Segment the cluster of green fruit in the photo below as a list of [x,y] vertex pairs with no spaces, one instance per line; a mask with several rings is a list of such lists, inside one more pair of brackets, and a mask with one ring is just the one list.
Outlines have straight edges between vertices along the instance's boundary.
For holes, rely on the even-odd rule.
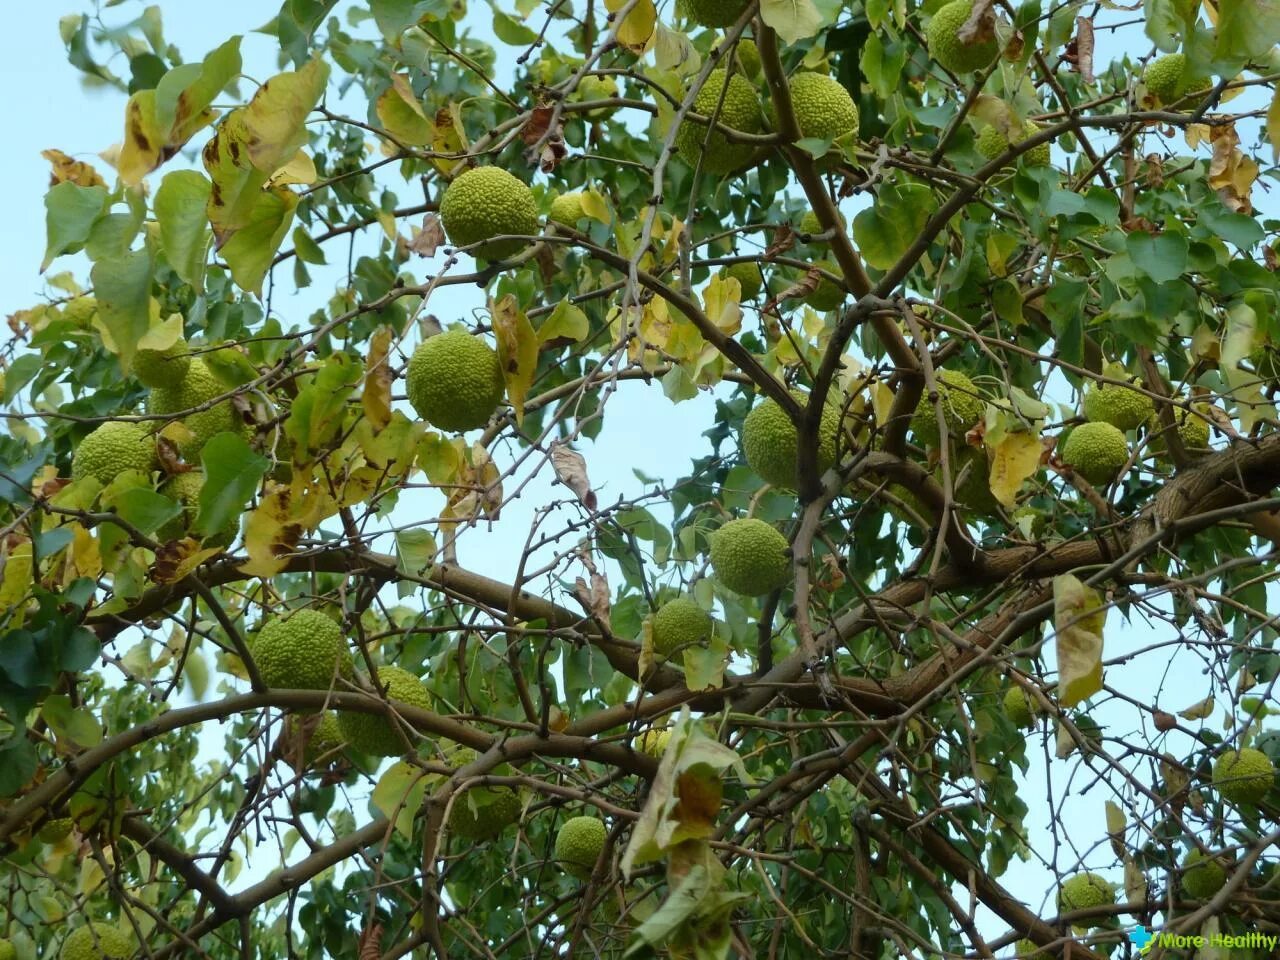
[[[203,359],[191,356],[187,342],[180,338],[165,350],[139,350],[134,358],[133,373],[149,390],[145,413],[155,418],[193,411],[178,418],[181,428],[175,432],[177,452],[189,463],[197,463],[204,445],[215,435],[224,432],[249,433],[249,428],[229,400],[209,403],[229,391],[228,384],[218,377]],[[93,476],[104,488],[126,471],[136,471],[149,478],[160,468],[156,436],[160,420],[130,421],[115,420],[101,424],[80,441],[73,452],[71,475],[73,482]],[[191,532],[205,476],[199,469],[167,475],[160,483],[159,492],[182,507],[182,513],[159,529],[156,535],[162,541],[171,541]],[[237,517],[207,539],[215,545],[227,546],[234,538],[239,526]]]
[[[1142,428],[1151,436],[1151,448],[1159,455],[1163,455],[1165,448],[1161,438],[1163,431],[1152,397],[1142,389],[1142,380],[1135,380],[1131,386],[1103,383],[1092,384],[1085,390],[1082,407],[1087,422],[1071,429],[1059,447],[1060,458],[1090,483],[1095,485],[1111,483],[1130,460],[1131,452],[1126,432]],[[1174,422],[1183,448],[1193,456],[1208,450],[1210,439],[1207,403],[1195,403],[1190,410],[1180,406],[1174,408]],[[1112,365],[1108,365],[1108,373],[1123,372]]]

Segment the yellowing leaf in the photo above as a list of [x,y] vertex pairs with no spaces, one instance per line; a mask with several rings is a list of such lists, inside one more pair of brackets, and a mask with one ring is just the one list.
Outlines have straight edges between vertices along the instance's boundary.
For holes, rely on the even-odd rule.
[[40,154],[52,164],[51,185],[67,181],[83,187],[106,186],[105,182],[93,166],[82,161],[78,161],[57,149],[46,149]]
[[434,135],[433,124],[426,116],[418,99],[405,75],[397,73],[392,75],[392,84],[379,96],[375,107],[378,118],[386,132],[400,144],[414,146],[430,144]]
[[522,423],[525,398],[532,384],[538,363],[539,339],[527,317],[519,308],[514,295],[508,294],[499,301],[490,303],[492,322],[497,341],[498,353],[508,397],[513,406],[517,423]]
[[361,396],[361,402],[365,415],[378,431],[390,422],[390,411],[392,375],[388,357],[391,340],[391,329],[385,326],[379,328],[370,339],[366,361],[364,386]]
[[592,187],[583,191],[581,196],[582,208],[585,216],[607,225],[612,221],[611,211],[607,199],[596,189]]
[[266,495],[262,497],[257,508],[250,513],[244,531],[245,548],[249,559],[238,568],[248,576],[269,577],[279,573],[286,566],[287,558],[305,530],[291,515],[292,494],[288,487],[269,482]]
[[[638,0],[617,27],[616,38],[619,44],[638,55],[645,52],[653,35],[657,21],[657,12],[653,0]],[[625,7],[630,0],[605,0],[605,6],[610,13],[616,13]]]
[[822,17],[812,0],[761,0],[760,14],[765,24],[774,29],[780,38],[788,44],[793,44],[800,40],[815,36],[824,22]]
[[1106,618],[1106,610],[1098,593],[1071,574],[1063,574],[1054,579],[1054,611],[1056,635],[1056,652],[1059,672],[1058,701],[1062,707],[1073,707],[1102,689],[1102,674],[1103,630]]
[[1215,706],[1215,699],[1212,694],[1201,701],[1184,710],[1179,711],[1179,716],[1189,720],[1205,719],[1211,715]]
[[4,541],[0,541],[0,609],[8,612],[7,628],[14,629],[21,627],[25,614],[25,599],[30,596],[33,585],[32,578],[33,563],[31,541],[22,541],[9,548]]
[[313,160],[306,151],[300,149],[295,154],[286,164],[276,170],[268,179],[266,183],[266,187],[272,187],[292,185],[306,185],[313,184],[319,177]]
[[709,320],[720,330],[728,336],[733,336],[741,329],[742,313],[740,304],[741,292],[739,281],[733,278],[723,279],[717,275],[713,275],[703,292],[704,310]]
[[1280,162],[1280,87],[1278,87],[1274,95],[1266,117],[1266,132],[1273,148],[1273,162]]
[[221,244],[220,251],[229,266],[233,280],[244,290],[260,295],[263,282],[276,253],[292,225],[299,197],[287,188],[275,188],[257,194],[255,207],[249,212],[248,221]]
[[1013,507],[1023,482],[1033,475],[1039,467],[1043,448],[1038,436],[1029,432],[1007,432],[994,448],[989,477],[989,488],[998,501],[1006,507]]
[[450,157],[460,156],[465,150],[468,142],[466,137],[461,115],[461,106],[451,103],[448,107],[438,110],[433,121],[433,133],[431,141],[431,148],[434,154],[440,155],[432,158],[432,163],[441,173],[450,174],[458,162]]
[[249,161],[262,173],[271,174],[285,164],[308,140],[306,120],[326,88],[330,68],[324,60],[312,59],[296,72],[283,72],[263,83],[245,110],[244,123],[248,135],[247,142]]
[[[397,831],[407,838],[412,836],[413,823],[421,808],[428,782],[432,776],[421,769],[404,761],[399,761],[391,766],[380,778],[372,793],[371,802],[387,819],[393,822]],[[466,799],[461,795],[456,795],[453,801],[456,805]]]
[[573,342],[580,342],[586,338],[590,330],[588,316],[566,297],[560,301],[538,330],[539,342],[544,343],[566,340]]

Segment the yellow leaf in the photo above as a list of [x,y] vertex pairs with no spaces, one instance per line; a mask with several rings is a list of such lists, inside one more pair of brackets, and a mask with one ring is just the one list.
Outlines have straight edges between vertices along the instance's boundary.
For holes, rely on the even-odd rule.
[[522,423],[525,399],[534,379],[538,362],[539,342],[537,335],[524,312],[519,309],[514,295],[508,294],[497,302],[490,301],[492,323],[497,341],[498,353],[508,397],[513,406],[517,423]]
[[245,161],[250,133],[245,123],[246,111],[240,108],[227,116],[203,151],[203,162],[213,184],[213,188],[208,207],[209,219],[219,246],[250,222],[254,209],[270,171],[261,171]]
[[384,326],[378,329],[370,339],[369,350],[366,360],[366,371],[361,401],[365,415],[377,430],[383,429],[390,421],[390,414],[392,374],[388,357],[391,340],[391,329]]
[[304,530],[291,516],[290,508],[292,497],[290,489],[277,483],[268,483],[267,492],[258,505],[249,515],[244,532],[245,546],[249,559],[239,567],[248,576],[269,577],[281,572]]
[[1074,706],[1102,689],[1103,628],[1106,620],[1106,610],[1098,593],[1071,574],[1063,574],[1054,579],[1054,606],[1057,660],[1059,669],[1058,700],[1062,707]]
[[991,492],[1002,505],[1013,508],[1019,490],[1024,481],[1034,474],[1039,467],[1043,448],[1038,436],[1029,432],[1011,432],[1006,434],[994,448],[989,477],[989,485]]
[[326,61],[313,58],[297,71],[278,74],[263,83],[245,109],[244,122],[247,138],[248,159],[257,170],[265,174],[272,174],[293,157],[309,138],[305,121],[325,90],[330,69]]
[[1273,162],[1280,162],[1280,87],[1278,87],[1274,95],[1266,117],[1266,131],[1273,148]]
[[739,281],[734,278],[723,279],[714,274],[703,291],[704,311],[708,318],[719,330],[729,336],[733,336],[741,329],[742,313],[740,304],[741,300],[741,290]]
[[1179,715],[1185,719],[1192,720],[1205,719],[1211,715],[1215,706],[1215,699],[1212,694],[1201,701],[1184,710],[1179,711]]
[[46,149],[40,154],[52,164],[51,186],[68,180],[82,187],[106,186],[105,182],[93,166],[82,161],[78,161],[57,149]]
[[7,549],[4,541],[0,541],[0,609],[9,612],[8,628],[16,629],[22,626],[27,606],[23,601],[29,596],[33,586],[32,575],[33,568],[32,547],[29,541],[21,542]]
[[581,199],[583,212],[585,216],[607,225],[612,221],[610,209],[607,199],[596,188],[592,187],[582,192]]
[[459,105],[451,103],[448,107],[439,109],[434,117],[431,147],[434,154],[441,155],[432,158],[432,162],[441,173],[451,174],[458,161],[450,158],[459,156],[466,150],[467,142]]
[[98,579],[103,568],[98,539],[78,522],[74,522],[68,525],[74,534],[69,556],[69,560],[65,573],[65,582],[69,583],[78,578]]
[[[657,21],[657,13],[653,0],[638,0],[617,28],[616,37],[619,44],[638,55],[645,52],[653,35]],[[606,7],[610,13],[616,13],[627,5],[630,0],[605,0]]]
[[319,177],[313,160],[305,151],[300,149],[294,155],[287,163],[276,170],[266,181],[266,187],[276,187],[296,184],[305,185],[313,184]]
[[431,144],[434,134],[433,124],[426,116],[405,75],[396,73],[392,75],[392,84],[378,98],[375,109],[380,122],[388,134],[401,145],[418,146]]

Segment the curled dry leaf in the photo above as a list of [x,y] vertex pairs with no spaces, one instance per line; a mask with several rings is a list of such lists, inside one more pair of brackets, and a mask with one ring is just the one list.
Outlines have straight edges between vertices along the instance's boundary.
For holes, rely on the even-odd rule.
[[972,45],[989,41],[996,39],[996,20],[993,5],[993,0],[975,0],[968,18],[957,32],[957,38],[961,44]]
[[594,511],[597,507],[597,498],[590,485],[585,458],[565,442],[555,442],[551,449],[550,460],[558,480],[568,486],[583,504],[590,510]]
[[446,242],[445,234],[437,213],[428,213],[424,218],[422,226],[414,235],[408,246],[409,251],[425,258],[429,258],[434,256],[438,248]]

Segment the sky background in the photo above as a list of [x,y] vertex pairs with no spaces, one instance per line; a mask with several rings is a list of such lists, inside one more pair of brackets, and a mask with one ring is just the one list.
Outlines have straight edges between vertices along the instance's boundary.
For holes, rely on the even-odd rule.
[[[95,154],[120,140],[125,96],[111,88],[87,89],[67,61],[57,28],[59,15],[82,11],[74,0],[10,5],[0,37],[0,72],[11,95],[4,105],[6,139],[0,170],[8,187],[6,226],[0,233],[0,316],[39,302],[43,286],[37,271],[44,247],[43,196],[48,184],[48,166],[39,151],[52,147],[93,163],[110,179],[111,171]],[[608,422],[597,440],[579,445],[602,503],[643,490],[632,470],[672,481],[687,472],[689,461],[710,450],[700,431],[712,423],[712,398],[706,394],[677,406],[666,401],[657,384],[623,383],[610,406]],[[1025,796],[1042,796],[1051,775],[1059,820],[1074,845],[1056,851],[1058,870],[1071,869],[1082,856],[1094,864],[1113,864],[1103,825],[1103,791],[1082,789],[1093,779],[1077,760],[1052,761],[1052,731],[1028,738],[1032,767]],[[251,34],[275,6],[255,0],[220,0],[213,5],[171,0],[162,3],[166,36],[191,62],[234,33],[245,33],[245,72],[259,80],[276,71],[275,39]],[[1184,650],[1175,661],[1160,651],[1108,669],[1108,680],[1133,690],[1138,702],[1177,712],[1202,698],[1208,691],[1204,660]],[[462,538],[461,562],[501,579],[512,575],[534,511],[550,499],[567,497],[565,487],[553,487],[545,468],[520,500],[512,502],[492,530]],[[302,319],[326,300],[343,276],[314,269],[312,287],[293,297],[291,273],[278,277],[274,305],[288,324]],[[1052,876],[1042,863],[1013,864],[1002,881],[1036,909],[1051,912]],[[1128,627],[1114,610],[1108,623],[1108,658],[1118,658],[1173,637],[1168,630],[1152,630],[1138,620]],[[1130,703],[1112,702],[1092,711],[1110,736],[1150,738],[1147,715]],[[428,309],[446,324],[469,318],[484,296],[474,288],[448,287],[432,299]],[[1035,807],[1027,822],[1033,849],[1056,850],[1048,835],[1050,811]],[[144,4],[129,2],[103,13],[112,24],[138,15]],[[275,864],[255,863],[236,886],[250,883]],[[439,264],[439,259],[407,265],[419,275]],[[1162,748],[1180,752],[1187,742],[1176,734]],[[1004,931],[989,917],[983,928],[993,936]],[[76,266],[73,257],[55,263],[53,272]],[[473,1],[472,20],[478,23],[486,8]],[[208,749],[221,753],[220,733]],[[1120,873],[1110,867],[1103,872],[1118,882]],[[111,63],[117,73],[127,72],[127,64]],[[1114,42],[1109,36],[1099,44],[1103,52]],[[844,213],[850,218],[857,208],[846,203]],[[1220,710],[1208,723],[1221,726]],[[1147,50],[1142,37],[1133,49]],[[511,67],[500,66],[499,82]],[[412,192],[401,187],[402,203]]]

